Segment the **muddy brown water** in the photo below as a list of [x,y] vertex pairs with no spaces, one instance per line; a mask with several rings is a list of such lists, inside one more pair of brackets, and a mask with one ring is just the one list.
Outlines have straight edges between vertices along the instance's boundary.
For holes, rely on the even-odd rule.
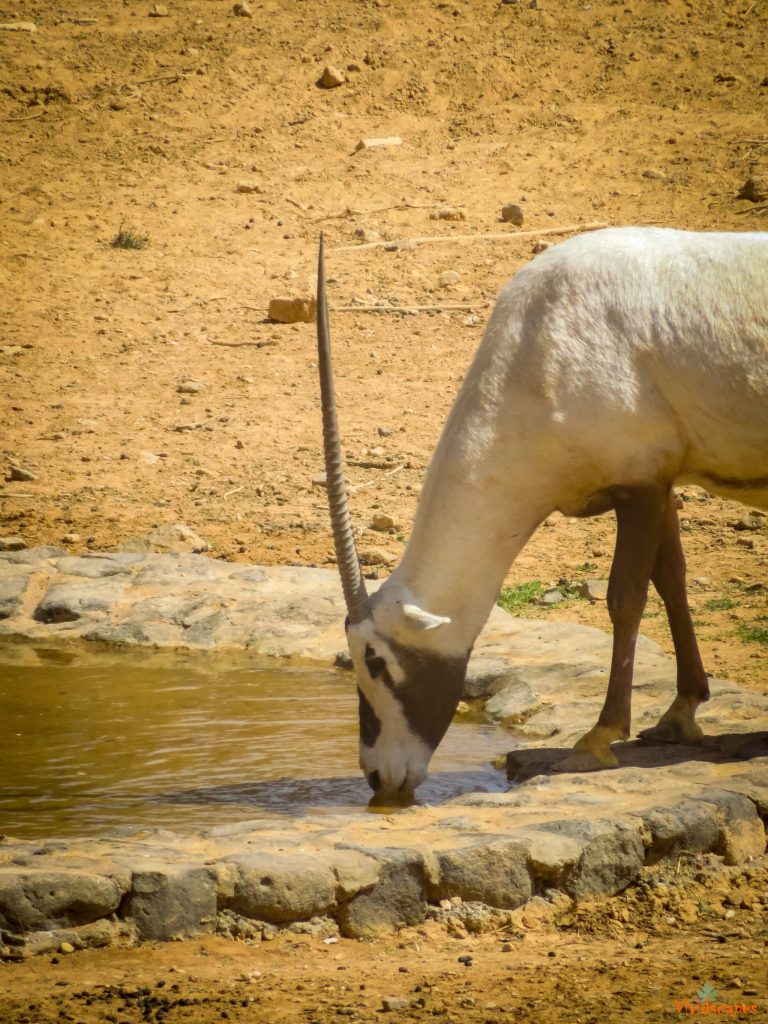
[[[357,766],[357,698],[352,674],[334,670],[258,663],[248,657],[124,652],[78,653],[10,647],[0,648],[0,832],[25,838],[103,834],[139,826],[182,830],[262,817],[298,815],[307,812],[366,811],[370,792]],[[489,763],[512,746],[508,733],[474,713],[457,717],[432,762],[430,780],[418,790],[419,803],[438,803],[465,791],[506,789],[506,777]]]

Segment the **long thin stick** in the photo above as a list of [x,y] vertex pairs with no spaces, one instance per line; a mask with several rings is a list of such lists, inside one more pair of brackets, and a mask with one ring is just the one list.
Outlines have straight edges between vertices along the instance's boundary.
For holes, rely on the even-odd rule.
[[379,483],[384,479],[392,476],[404,469],[406,464],[402,463],[388,472],[369,481],[364,482],[355,486],[350,484],[350,492],[353,494],[366,487]]
[[157,82],[174,82],[189,76],[183,73],[173,73],[175,74],[170,74],[139,80],[135,83],[136,85],[149,84]]
[[331,307],[331,312],[370,312],[393,313],[433,311],[466,311],[488,306],[489,302],[480,300],[474,303],[461,304],[396,306],[362,306],[354,305]]
[[7,118],[3,119],[5,123],[13,124],[25,122],[41,117],[48,111],[43,107],[40,111],[27,116],[16,118]]
[[235,348],[242,347],[251,347],[260,348],[277,344],[276,339],[268,339],[256,341],[229,342],[223,341],[217,341],[208,339],[210,344],[223,347],[231,347]]
[[338,247],[329,251],[336,252],[345,252],[379,248],[396,248],[401,244],[405,247],[426,244],[446,242],[473,242],[487,240],[498,240],[513,241],[525,238],[538,237],[599,230],[608,227],[608,223],[600,222],[570,225],[529,231],[464,235],[422,237],[405,240],[399,243],[395,241],[380,241],[355,245]]
[[[399,203],[397,204],[366,210],[357,210],[351,207],[347,207],[343,210],[336,213],[325,214],[312,218],[312,222],[331,219],[338,219],[350,216],[366,216],[386,212],[393,210],[428,209],[435,209],[435,203],[425,204]],[[459,204],[459,208],[464,204]]]

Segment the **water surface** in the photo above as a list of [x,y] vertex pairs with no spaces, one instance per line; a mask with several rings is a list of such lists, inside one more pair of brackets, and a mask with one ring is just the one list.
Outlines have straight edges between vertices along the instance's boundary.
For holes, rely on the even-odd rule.
[[[123,825],[160,826],[177,830],[274,815],[294,815],[312,811],[365,810],[371,793],[357,766],[357,696],[351,673],[304,667],[277,667],[243,656],[170,654],[154,652],[79,653],[0,647],[0,832],[27,838],[101,834]],[[474,716],[457,718],[433,759],[430,780],[418,790],[419,803],[436,803],[463,791],[506,789],[505,774],[490,767],[490,760],[511,748],[510,735]]]

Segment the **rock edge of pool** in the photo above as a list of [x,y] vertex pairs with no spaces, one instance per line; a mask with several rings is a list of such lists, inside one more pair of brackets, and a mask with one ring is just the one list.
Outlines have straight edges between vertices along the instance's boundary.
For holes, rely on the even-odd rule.
[[[514,787],[502,793],[464,793],[436,806],[419,805],[380,815],[330,814],[266,818],[186,832],[124,827],[98,838],[31,841],[11,836],[0,837],[0,957],[5,959],[141,940],[165,940],[216,932],[236,937],[267,938],[279,927],[368,939],[449,911],[503,915],[532,900],[553,902],[616,893],[636,879],[645,864],[711,853],[735,865],[765,854],[768,813],[768,699],[720,680],[712,680],[713,699],[699,711],[707,740],[697,747],[654,746],[633,741],[616,745],[620,768],[592,774],[554,770],[576,738],[593,723],[603,701],[611,638],[601,631],[571,624],[516,619],[496,608],[478,641],[468,673],[466,697],[483,700],[486,713],[509,729]],[[53,547],[0,552],[0,662],[33,660],[50,648],[97,645],[210,652],[237,650],[288,661],[331,666],[344,651],[343,610],[336,574],[330,570],[229,564],[194,554],[104,553],[75,557]],[[633,703],[635,732],[654,722],[670,702],[675,683],[675,664],[644,639],[638,647]]]

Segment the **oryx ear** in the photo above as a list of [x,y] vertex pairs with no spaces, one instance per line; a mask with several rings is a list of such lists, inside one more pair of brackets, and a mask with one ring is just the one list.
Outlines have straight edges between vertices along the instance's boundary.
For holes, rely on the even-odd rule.
[[425,630],[430,630],[446,624],[450,623],[450,618],[432,614],[424,610],[413,604],[404,604],[402,607],[403,614],[409,624],[413,625]]

